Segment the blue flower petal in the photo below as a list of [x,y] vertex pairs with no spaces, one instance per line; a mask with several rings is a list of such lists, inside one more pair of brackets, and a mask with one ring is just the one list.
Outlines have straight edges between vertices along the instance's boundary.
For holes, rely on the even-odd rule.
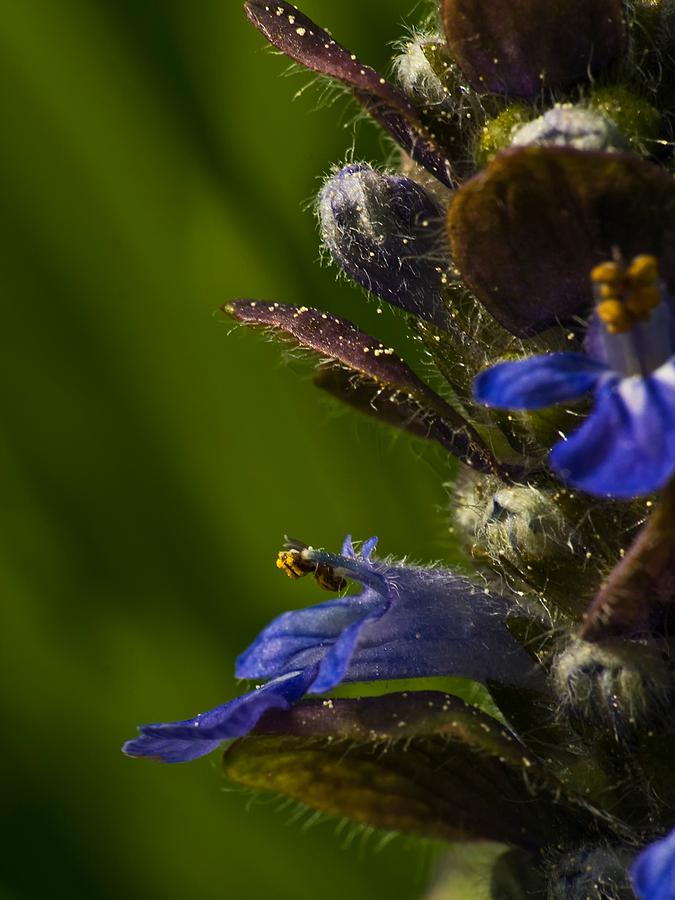
[[308,692],[314,694],[320,694],[331,690],[338,684],[348,678],[349,669],[359,644],[370,627],[389,610],[390,602],[382,603],[380,599],[376,608],[361,619],[354,622],[347,626],[334,644],[321,660],[317,677]]
[[[350,559],[356,559],[356,554],[353,546],[351,534],[346,536],[346,538],[343,544],[342,551],[342,555]],[[373,541],[373,538],[369,539]],[[374,540],[377,541],[376,537]]]
[[361,554],[363,558],[366,562],[369,562],[371,556],[378,542],[378,538],[374,536],[369,539],[365,541],[362,547]]
[[292,671],[320,661],[352,624],[360,623],[383,602],[381,596],[371,590],[352,596],[328,600],[320,604],[301,610],[284,613],[272,621],[261,633],[251,646],[239,656],[236,662],[236,677],[249,679],[272,677],[287,671]]
[[122,749],[129,756],[144,757],[165,762],[183,762],[193,760],[210,752],[225,740],[242,736],[250,730],[266,710],[273,707],[288,709],[292,702],[299,699],[306,693],[317,673],[317,668],[311,666],[301,671],[291,672],[273,680],[259,688],[192,719],[171,723],[140,726],[141,736],[125,743]]
[[555,446],[550,455],[551,465],[563,480],[590,493],[627,498],[648,494],[662,487],[675,472],[675,368],[670,361],[647,378],[635,377],[621,379],[617,376],[609,377],[596,393],[594,407],[585,422],[566,439]]
[[511,409],[538,409],[578,398],[594,388],[607,370],[605,364],[584,354],[571,352],[540,355],[517,361],[501,363],[484,371],[474,379],[474,395],[477,401],[488,406]]
[[324,693],[342,682],[382,680],[442,675],[463,677],[480,681],[492,680],[514,684],[535,686],[538,674],[529,656],[505,627],[504,620],[517,610],[511,602],[443,569],[427,569],[373,561],[368,563],[312,551],[317,558],[362,581],[362,590],[356,595],[334,599],[303,610],[287,612],[272,622],[237,660],[237,677],[256,678],[273,677],[306,665],[319,665],[319,674],[308,692]]
[[631,876],[634,890],[641,900],[675,900],[675,829],[669,835],[646,848],[637,858],[631,869]]
[[354,596],[333,599],[310,608],[284,614],[271,623],[237,662],[238,677],[273,679],[261,687],[193,719],[141,726],[141,736],[123,745],[124,753],[169,762],[187,761],[209,753],[223,741],[247,734],[266,710],[275,707],[286,709],[307,693],[324,693],[343,681],[365,681],[445,675],[543,688],[541,672],[505,626],[505,618],[518,610],[513,603],[443,569],[406,566],[370,559],[377,539],[372,538],[363,545],[362,556],[356,557],[350,538],[344,543],[345,557],[305,548],[306,561],[321,563],[362,582],[362,590]]
[[[527,653],[506,628],[505,621],[509,614],[518,613],[515,605],[505,598],[480,588],[468,580],[441,569],[401,566],[376,562],[377,570],[384,575],[391,593],[391,605],[377,619],[372,615],[363,630],[344,679],[350,682],[438,676],[455,676],[482,682],[489,680],[534,688],[538,686],[540,674]],[[370,591],[364,587],[363,595]]]

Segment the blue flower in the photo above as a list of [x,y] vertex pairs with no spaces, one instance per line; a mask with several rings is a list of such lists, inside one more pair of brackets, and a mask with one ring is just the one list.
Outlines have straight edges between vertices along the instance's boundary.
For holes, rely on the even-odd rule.
[[[586,353],[555,353],[497,365],[478,375],[474,382],[474,395],[479,402],[498,408],[534,410],[579,398],[592,390],[595,406],[580,427],[555,445],[550,455],[551,466],[565,482],[593,494],[627,498],[647,494],[664,486],[675,472],[675,320],[672,304],[663,286],[657,283],[654,258],[637,256],[628,270],[613,262],[600,266],[592,273],[599,302],[586,339]],[[638,284],[638,274],[648,268],[651,281]]]
[[273,621],[237,660],[236,677],[251,679],[271,679],[265,685],[215,709],[188,720],[172,723],[141,726],[141,736],[126,743],[123,749],[129,756],[143,756],[167,762],[189,761],[210,752],[223,741],[247,734],[266,710],[274,707],[286,709],[305,694],[323,694],[342,682],[368,681],[437,676],[457,676],[483,682],[490,680],[541,689],[541,673],[504,624],[506,617],[518,611],[513,603],[443,569],[414,567],[370,558],[377,539],[366,541],[358,558],[348,536],[340,556],[302,546],[291,551],[299,574],[315,571],[337,584],[345,575],[361,582],[363,588],[358,594],[333,599],[306,609],[285,613]]
[[675,900],[675,829],[664,838],[651,844],[638,856],[631,869],[631,875],[633,887],[638,897],[642,900]]

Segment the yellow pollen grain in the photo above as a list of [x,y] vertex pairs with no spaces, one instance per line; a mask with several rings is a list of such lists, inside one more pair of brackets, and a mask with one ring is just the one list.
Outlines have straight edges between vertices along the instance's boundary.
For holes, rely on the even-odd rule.
[[651,310],[658,306],[661,301],[661,296],[659,290],[653,283],[652,285],[641,287],[633,291],[626,302],[626,307],[635,317],[641,321],[648,321]]
[[628,275],[632,289],[636,289],[643,286],[653,285],[658,276],[658,266],[657,259],[651,255],[641,255],[634,258],[628,270]]
[[607,326],[608,331],[612,334],[618,334],[630,330],[633,324],[633,319],[628,310],[620,300],[616,299],[604,300],[597,308],[597,313],[599,317]]

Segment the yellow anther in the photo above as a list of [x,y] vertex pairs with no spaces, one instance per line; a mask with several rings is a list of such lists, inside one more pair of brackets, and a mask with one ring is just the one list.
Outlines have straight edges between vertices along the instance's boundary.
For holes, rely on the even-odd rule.
[[621,301],[617,299],[611,299],[601,302],[597,307],[597,313],[599,317],[606,325],[608,331],[612,334],[617,334],[629,331],[634,324],[634,320],[630,313]]
[[624,289],[626,276],[624,267],[618,263],[609,261],[598,265],[591,272],[590,276],[592,281],[605,285],[613,286],[614,290],[614,294],[618,294]]
[[606,300],[613,299],[619,300],[622,292],[622,286],[617,287],[615,284],[601,283],[599,287],[599,296]]
[[641,287],[633,291],[628,298],[625,305],[628,311],[634,316],[641,321],[649,321],[651,310],[658,306],[661,301],[661,294],[656,285],[652,284],[647,286]]
[[595,294],[598,301],[597,312],[600,319],[606,324],[608,332],[612,334],[619,334],[627,332],[638,322],[647,322],[650,318],[651,311],[661,304],[662,297],[658,285],[658,264],[655,256],[644,254],[633,258],[627,270],[621,261],[609,261],[596,266],[591,272],[591,279],[595,284]]
[[631,263],[628,272],[630,287],[634,290],[654,284],[658,276],[658,263],[656,257],[645,254],[636,256]]

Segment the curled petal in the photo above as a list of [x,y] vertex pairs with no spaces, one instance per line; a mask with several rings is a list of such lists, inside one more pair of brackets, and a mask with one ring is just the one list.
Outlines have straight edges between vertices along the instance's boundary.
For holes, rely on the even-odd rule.
[[492,367],[479,374],[474,381],[474,396],[477,401],[491,407],[513,409],[539,409],[578,398],[594,389],[607,370],[607,366],[581,353],[556,353],[536,356],[518,361],[505,362]]
[[291,59],[318,73],[338,80],[351,89],[365,109],[411,157],[447,186],[453,185],[447,161],[423,126],[413,105],[402,91],[370,67],[364,64],[310,19],[285,0],[249,0],[245,5],[246,15],[270,43]]
[[631,869],[632,884],[637,896],[642,900],[675,900],[675,829],[664,838],[650,845],[638,856]]
[[135,757],[144,757],[163,762],[183,762],[192,760],[209,753],[225,740],[241,736],[249,732],[264,712],[271,708],[288,709],[293,701],[300,699],[316,676],[316,667],[309,667],[300,671],[289,672],[257,689],[194,718],[172,723],[140,726],[141,736],[125,743],[122,749],[125,754]]
[[551,464],[563,480],[590,493],[628,498],[648,494],[663,486],[675,472],[675,367],[671,361],[648,378],[635,377],[622,379],[617,377],[607,380],[596,394],[594,408],[580,428],[555,446],[550,455]]

